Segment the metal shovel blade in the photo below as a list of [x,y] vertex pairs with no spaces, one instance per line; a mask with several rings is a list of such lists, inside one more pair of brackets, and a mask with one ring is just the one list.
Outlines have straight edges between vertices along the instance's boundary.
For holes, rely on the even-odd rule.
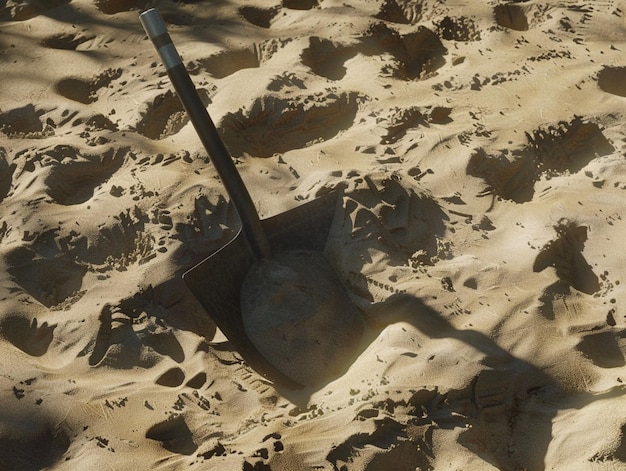
[[[244,233],[240,230],[232,241],[183,274],[184,281],[208,314],[249,365],[270,380],[287,387],[298,387],[302,386],[270,364],[254,345],[244,330],[240,301],[241,288],[246,275],[255,260],[255,255]],[[273,252],[296,249],[323,251],[335,213],[339,192],[335,190],[293,209],[260,221],[269,240]]]

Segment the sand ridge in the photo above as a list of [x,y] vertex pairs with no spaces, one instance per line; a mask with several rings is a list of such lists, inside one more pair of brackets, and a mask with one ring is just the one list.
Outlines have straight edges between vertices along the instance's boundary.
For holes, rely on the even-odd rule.
[[[626,357],[622,249],[624,190],[624,4],[620,1],[526,1],[286,0],[271,2],[194,2],[106,0],[60,0],[45,2],[7,1],[0,5],[0,346],[1,360],[0,469],[93,469],[105,463],[112,469],[441,469],[476,470],[557,469],[612,470],[626,467],[626,422],[623,416]],[[141,9],[159,7],[175,42],[263,217],[287,210],[341,185],[344,189],[325,252],[366,323],[363,339],[352,347],[355,360],[337,376],[297,391],[276,387],[247,366],[184,287],[179,275],[233,238],[240,223],[137,18]]]

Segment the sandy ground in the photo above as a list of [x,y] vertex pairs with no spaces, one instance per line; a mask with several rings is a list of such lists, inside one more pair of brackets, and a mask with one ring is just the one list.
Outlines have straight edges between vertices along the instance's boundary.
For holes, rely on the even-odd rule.
[[[264,470],[626,470],[626,336],[624,240],[626,116],[625,2],[619,1],[331,0],[254,1],[4,0],[0,4],[0,468],[8,470],[175,469]],[[247,365],[187,290],[180,274],[232,239],[240,224],[218,177],[178,101],[154,49],[138,22],[139,12],[157,6],[263,218],[285,211],[342,187],[325,251],[351,300],[361,310],[364,332],[329,363],[321,347],[297,364],[333,373],[299,390],[274,384]],[[329,334],[326,321],[308,323],[306,338]]]

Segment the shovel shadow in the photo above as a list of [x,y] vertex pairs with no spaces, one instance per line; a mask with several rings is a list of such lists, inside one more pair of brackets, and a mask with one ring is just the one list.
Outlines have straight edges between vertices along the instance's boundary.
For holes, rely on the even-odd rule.
[[547,451],[552,439],[553,420],[559,411],[565,409],[580,409],[596,401],[622,396],[626,388],[621,386],[599,393],[565,390],[554,377],[527,361],[511,354],[486,335],[475,330],[455,328],[443,315],[413,296],[400,293],[373,307],[367,317],[383,319],[385,326],[395,322],[407,322],[431,339],[454,339],[462,342],[484,355],[481,363],[484,367],[472,381],[470,387],[454,392],[454,399],[442,397],[436,402],[442,410],[430,412],[447,418],[463,416],[463,426],[470,425],[458,438],[459,443],[497,468],[505,470],[523,469],[544,470]]

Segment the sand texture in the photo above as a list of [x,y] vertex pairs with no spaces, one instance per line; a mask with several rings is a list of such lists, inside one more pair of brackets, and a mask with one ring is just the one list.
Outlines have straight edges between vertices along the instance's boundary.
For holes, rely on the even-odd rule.
[[[157,0],[0,0],[0,470],[9,470],[395,470],[626,470],[626,217],[626,42],[626,3],[622,0],[353,0],[183,1]],[[342,187],[325,253],[339,281],[326,291],[341,290],[361,312],[363,329],[345,344],[323,337],[335,307],[330,296],[302,330],[283,325],[284,333],[303,333],[302,342],[322,338],[351,360],[325,377],[319,349],[296,364],[315,379],[300,391],[276,386],[248,366],[187,290],[180,275],[228,242],[239,230],[239,220],[137,17],[147,7],[159,8],[197,88],[236,162],[262,218],[277,214]],[[259,300],[273,292],[258,284]],[[323,291],[327,278],[312,287]]]

